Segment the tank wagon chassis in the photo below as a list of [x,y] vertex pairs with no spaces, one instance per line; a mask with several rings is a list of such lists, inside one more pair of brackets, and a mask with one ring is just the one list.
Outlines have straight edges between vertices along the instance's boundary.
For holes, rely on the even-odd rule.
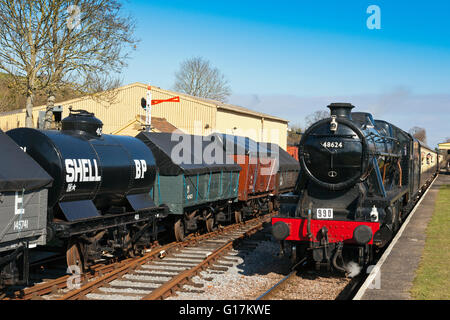
[[160,219],[156,216],[154,212],[129,212],[108,216],[104,216],[82,221],[69,222],[65,221],[54,221],[49,226],[54,238],[65,241],[67,245],[66,257],[69,268],[74,268],[71,266],[79,266],[82,270],[85,269],[94,262],[106,257],[111,257],[134,256],[142,253],[148,244],[157,238],[158,232],[157,226]]

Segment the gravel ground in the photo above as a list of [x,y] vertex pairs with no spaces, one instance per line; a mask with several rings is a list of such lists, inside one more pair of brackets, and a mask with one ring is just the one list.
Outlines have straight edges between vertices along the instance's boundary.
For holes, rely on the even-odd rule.
[[287,259],[283,259],[276,257],[280,248],[275,242],[269,241],[263,241],[254,249],[250,251],[244,250],[231,250],[228,255],[218,261],[220,266],[221,263],[226,264],[233,264],[226,272],[211,270],[202,271],[200,275],[191,279],[196,285],[187,285],[183,286],[183,290],[204,291],[202,292],[178,292],[176,296],[167,298],[177,300],[181,299],[210,300],[247,299],[253,299],[266,290],[282,278],[288,270],[289,262]]
[[[174,300],[254,300],[269,289],[280,280],[289,273],[290,261],[286,258],[278,257],[279,245],[274,241],[264,241],[259,243],[254,250],[233,250],[226,257],[219,260],[219,267],[221,263],[233,265],[225,272],[210,270],[202,271],[199,276],[192,278],[193,283],[183,286],[182,291],[167,299]],[[286,284],[280,292],[280,296],[274,295],[270,299],[313,300],[335,299],[343,289],[351,280],[338,276],[327,275],[321,276],[313,271],[303,271]],[[252,241],[251,245],[257,243]]]

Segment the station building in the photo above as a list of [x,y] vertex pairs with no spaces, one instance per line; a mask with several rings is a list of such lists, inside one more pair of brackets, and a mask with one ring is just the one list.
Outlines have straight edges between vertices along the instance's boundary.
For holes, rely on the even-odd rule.
[[[246,108],[217,101],[196,97],[151,86],[152,100],[175,100],[152,105],[151,110],[151,130],[157,132],[172,132],[178,129],[187,134],[207,135],[216,132],[248,136],[259,142],[267,142],[276,143],[286,150],[287,146],[287,134],[288,120],[251,110]],[[148,85],[140,83],[133,83],[110,91],[61,102],[55,104],[54,115],[54,121],[58,122],[69,114],[69,106],[75,110],[82,109],[95,114],[104,124],[103,132],[107,134],[114,134],[135,136],[143,130],[146,120],[145,111],[141,105],[141,99],[147,96]],[[0,128],[4,131],[14,128],[25,126],[25,108],[0,114]],[[43,123],[46,105],[33,107],[33,120],[35,127],[40,128]]]
[[438,145],[438,149],[446,153],[450,154],[450,142],[445,142],[443,143],[439,143]]

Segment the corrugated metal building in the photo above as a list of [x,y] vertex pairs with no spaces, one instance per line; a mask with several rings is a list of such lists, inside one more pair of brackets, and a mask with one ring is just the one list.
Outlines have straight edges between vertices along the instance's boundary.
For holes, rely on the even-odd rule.
[[[164,100],[180,96],[180,102],[166,102],[152,106],[152,126],[155,131],[161,131],[170,132],[177,128],[188,134],[207,135],[215,131],[225,133],[249,136],[257,141],[277,143],[286,150],[288,120],[247,109],[242,107],[191,96],[152,86],[152,99]],[[135,136],[143,126],[145,122],[145,111],[141,106],[141,98],[145,98],[147,93],[147,85],[140,83],[134,83],[99,95],[89,96],[66,101],[55,104],[63,107],[62,118],[68,115],[70,105],[75,109],[83,109],[93,113],[105,124],[102,132]],[[25,125],[25,108],[0,114],[0,129],[7,130]],[[33,119],[36,128],[40,111],[45,111],[46,106],[38,106],[33,109]]]

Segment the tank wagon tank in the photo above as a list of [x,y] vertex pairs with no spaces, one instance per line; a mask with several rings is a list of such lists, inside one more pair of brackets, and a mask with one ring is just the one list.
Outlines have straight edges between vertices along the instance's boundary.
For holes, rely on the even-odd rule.
[[26,284],[28,279],[29,250],[37,246],[46,244],[47,216],[47,189],[51,184],[53,179],[7,135],[0,129],[0,150],[2,154],[0,158],[0,282],[0,288],[12,285]]
[[47,240],[62,240],[67,246],[67,262],[69,266],[74,265],[84,267],[101,258],[104,251],[110,254],[127,254],[133,252],[156,236],[156,219],[164,217],[167,210],[156,205],[147,192],[153,187],[156,175],[156,164],[152,153],[142,141],[132,137],[102,134],[102,122],[91,113],[81,110],[71,110],[70,115],[62,121],[62,130],[58,131],[21,128],[11,130],[6,133],[54,179],[53,186],[49,189]]

